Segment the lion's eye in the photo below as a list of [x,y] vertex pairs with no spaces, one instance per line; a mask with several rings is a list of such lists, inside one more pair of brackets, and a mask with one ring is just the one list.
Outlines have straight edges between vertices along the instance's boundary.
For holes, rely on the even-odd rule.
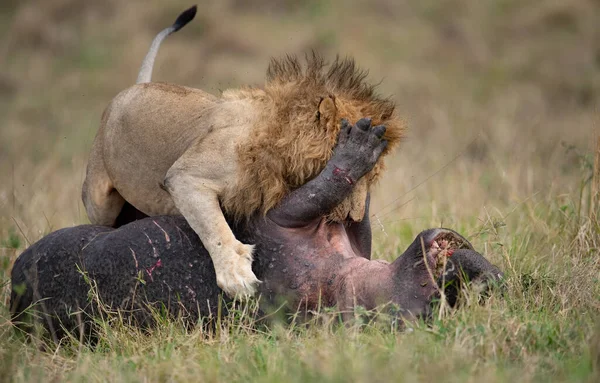
[[317,120],[320,120],[321,113],[319,112],[321,111],[317,111],[316,116]]

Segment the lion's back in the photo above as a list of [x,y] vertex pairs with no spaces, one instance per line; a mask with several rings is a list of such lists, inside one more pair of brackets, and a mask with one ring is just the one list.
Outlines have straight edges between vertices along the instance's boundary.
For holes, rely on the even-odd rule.
[[[216,167],[221,170],[223,163],[237,163],[234,146],[248,131],[253,122],[255,109],[248,97],[242,94],[220,98],[197,89],[167,83],[146,83],[132,86],[118,94],[111,102],[105,111],[95,145],[101,146],[100,155],[111,182],[124,199],[148,215],[165,214],[178,214],[177,210],[168,193],[160,187],[169,169],[183,156],[192,156],[196,158],[194,162],[206,168]],[[217,173],[218,177],[233,178],[232,174]],[[222,179],[223,184],[233,183],[233,179]]]

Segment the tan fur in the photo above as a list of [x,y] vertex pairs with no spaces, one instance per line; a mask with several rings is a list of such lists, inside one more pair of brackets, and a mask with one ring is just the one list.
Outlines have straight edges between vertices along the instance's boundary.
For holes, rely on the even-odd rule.
[[[376,96],[373,87],[365,83],[365,72],[358,70],[352,60],[337,60],[326,70],[322,59],[315,54],[308,56],[304,67],[293,57],[272,61],[267,72],[267,82],[264,88],[246,88],[226,91],[219,98],[193,88],[161,83],[146,83],[133,86],[117,95],[107,107],[91,153],[83,189],[83,198],[90,221],[112,226],[125,200],[147,215],[183,214],[196,232],[211,255],[217,274],[217,283],[227,294],[252,293],[257,280],[251,270],[252,248],[236,240],[226,222],[220,209],[239,221],[257,213],[263,214],[278,203],[290,191],[314,177],[321,171],[332,154],[343,117],[354,123],[362,117],[372,117],[373,125],[384,124],[388,127],[385,136],[389,143],[384,155],[399,143],[405,128],[403,121],[396,114],[393,102]],[[360,220],[364,214],[366,194],[384,167],[381,159],[373,170],[358,183],[353,194],[335,209],[329,218],[338,221],[349,219]]]

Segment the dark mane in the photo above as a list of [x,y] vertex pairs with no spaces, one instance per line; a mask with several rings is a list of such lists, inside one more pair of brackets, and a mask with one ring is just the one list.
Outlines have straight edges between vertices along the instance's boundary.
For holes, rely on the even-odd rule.
[[[223,198],[222,205],[225,210],[239,219],[251,216],[258,211],[264,213],[280,202],[285,195],[319,174],[331,156],[341,127],[341,118],[356,123],[361,117],[371,117],[373,125],[385,125],[387,129],[384,136],[388,144],[375,167],[359,181],[353,192],[327,216],[327,220],[341,222],[348,217],[358,221],[364,216],[366,194],[371,186],[376,183],[384,167],[382,157],[399,144],[404,135],[405,123],[397,114],[392,100],[379,97],[375,91],[375,87],[366,82],[368,72],[357,68],[354,59],[337,57],[329,66],[320,55],[312,52],[303,60],[289,55],[279,59],[272,59],[268,67],[265,87],[255,89],[256,95],[240,93],[239,98],[254,97],[263,109],[247,141],[236,148],[241,171],[238,176],[232,198]],[[321,119],[320,110],[321,102],[326,98],[331,99],[326,118]]]
[[394,109],[394,103],[389,99],[380,97],[375,90],[377,85],[372,85],[366,82],[368,71],[358,68],[353,58],[346,57],[342,59],[338,56],[327,70],[327,65],[322,57],[314,51],[306,56],[304,66],[296,56],[288,55],[282,58],[272,58],[267,70],[267,83],[274,83],[279,84],[292,82],[306,86],[324,88],[331,93],[351,99],[377,104],[390,109],[386,114],[391,115]]

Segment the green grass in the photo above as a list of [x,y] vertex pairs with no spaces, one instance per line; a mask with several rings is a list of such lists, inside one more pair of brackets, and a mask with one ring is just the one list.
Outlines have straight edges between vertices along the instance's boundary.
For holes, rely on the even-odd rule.
[[[101,322],[101,336],[97,347],[80,344],[76,335],[57,346],[38,337],[28,341],[10,327],[5,306],[0,307],[0,370],[13,381],[44,381],[54,379],[74,381],[222,381],[226,380],[275,382],[284,381],[401,381],[408,380],[479,381],[592,381],[598,377],[600,300],[599,223],[572,212],[551,200],[528,203],[517,209],[503,227],[465,227],[465,231],[483,233],[472,238],[480,249],[483,244],[499,256],[496,261],[506,273],[507,288],[503,295],[497,292],[481,305],[473,294],[464,295],[464,308],[436,316],[431,324],[419,323],[409,324],[406,331],[396,331],[383,321],[341,326],[334,311],[323,312],[308,325],[274,323],[267,327],[257,324],[248,316],[238,311],[224,318],[219,331],[207,333],[200,328],[187,330],[177,321],[162,320],[158,326],[147,333],[128,326],[119,321]],[[395,234],[408,240],[419,228],[402,225]],[[13,235],[2,243],[10,250],[20,244]],[[0,280],[7,281],[8,265],[2,265]],[[5,281],[1,294],[8,295],[8,287]],[[46,351],[39,351],[41,343],[46,344]]]

